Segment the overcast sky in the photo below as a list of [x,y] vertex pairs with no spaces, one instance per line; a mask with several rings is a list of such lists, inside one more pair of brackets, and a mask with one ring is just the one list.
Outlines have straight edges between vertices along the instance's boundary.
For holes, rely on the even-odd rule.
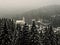
[[[6,14],[10,12],[10,13],[13,13],[14,11],[17,11],[18,12],[21,11],[22,12],[26,10],[27,11],[27,10],[35,9],[35,8],[38,8],[43,6],[47,6],[47,5],[60,5],[60,0],[0,0],[0,12],[3,15],[3,13]],[[2,13],[2,12],[4,12]]]
[[0,8],[36,8],[47,5],[51,5],[60,4],[60,0],[0,0]]

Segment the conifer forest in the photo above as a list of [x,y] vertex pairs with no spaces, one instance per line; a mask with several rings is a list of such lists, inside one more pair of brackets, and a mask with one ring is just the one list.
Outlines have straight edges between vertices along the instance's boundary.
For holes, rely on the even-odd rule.
[[15,24],[15,21],[13,19],[1,18],[0,21],[0,45],[60,45],[60,33],[54,32],[53,26],[51,25],[46,26],[44,29],[40,29],[40,26],[39,29],[36,25],[35,21],[32,21],[32,23],[30,27],[28,23],[26,23],[22,26],[18,24]]

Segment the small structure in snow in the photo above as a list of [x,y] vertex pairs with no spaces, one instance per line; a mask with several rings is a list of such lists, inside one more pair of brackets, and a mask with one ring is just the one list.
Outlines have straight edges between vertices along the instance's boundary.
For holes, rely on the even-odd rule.
[[22,20],[16,20],[16,24],[24,25],[25,23],[25,19],[24,16]]

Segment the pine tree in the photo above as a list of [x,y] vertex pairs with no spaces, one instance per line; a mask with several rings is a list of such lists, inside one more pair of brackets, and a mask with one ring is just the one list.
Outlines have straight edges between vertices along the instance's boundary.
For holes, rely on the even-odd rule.
[[29,26],[25,23],[24,27],[23,25],[23,29],[22,40],[22,44],[20,45],[29,45]]
[[47,26],[49,27],[45,29],[46,31],[44,35],[44,41],[43,39],[44,45],[57,45],[56,40],[56,38],[54,32],[52,28],[52,26]]
[[18,24],[17,23],[16,32],[15,43],[15,45],[21,45],[21,39],[22,35],[21,26]]
[[43,34],[41,29],[40,34],[40,44],[43,45]]
[[49,29],[49,36],[50,34],[49,39],[51,41],[51,45],[57,45],[56,39],[57,40],[55,36],[56,36],[54,33],[52,26],[50,26]]
[[49,45],[50,44],[49,41],[48,34],[48,30],[46,26],[44,35],[43,40],[43,45]]
[[1,27],[2,32],[1,33],[1,41],[2,45],[9,45],[10,41],[9,36],[8,38],[9,34],[8,36],[8,31],[7,26],[5,21],[4,20],[6,19],[4,19],[2,24]]
[[[2,19],[0,20],[2,20],[0,25],[0,29],[1,35],[0,34],[1,38],[1,41],[0,41],[2,45],[12,45],[13,41],[12,43],[13,38],[12,34],[13,36],[13,32],[12,29],[8,28],[11,26],[8,25],[12,25],[8,23],[10,23],[9,19],[4,19],[6,18]],[[11,23],[12,23],[12,22],[11,21]]]
[[35,21],[33,21],[33,22],[30,34],[31,34],[30,37],[30,45],[40,45],[39,39],[39,35],[36,27]]
[[13,38],[14,34],[13,36],[15,28],[15,24],[13,19],[7,19],[7,25],[9,37],[10,41],[11,39],[11,44],[13,45],[13,40],[14,36]]

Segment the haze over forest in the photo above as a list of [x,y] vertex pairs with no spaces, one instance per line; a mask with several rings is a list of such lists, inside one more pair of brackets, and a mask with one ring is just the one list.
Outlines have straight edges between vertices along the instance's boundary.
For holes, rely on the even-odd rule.
[[[36,12],[36,13],[38,12],[41,13],[42,10],[42,13],[46,13],[47,15],[48,11],[51,12],[53,8],[53,12],[55,12],[56,11],[55,9],[57,9],[57,11],[59,12],[59,9],[58,8],[60,7],[60,1],[59,0],[0,0],[0,17],[7,17],[7,18],[10,18],[11,17],[13,18],[14,17],[15,18],[15,17],[18,17],[24,14],[26,15],[27,12],[29,12],[29,13],[32,12],[32,9],[34,12]],[[45,9],[45,7],[47,8]],[[37,12],[35,10],[37,10]],[[27,14],[30,15],[30,14]],[[37,14],[34,14],[37,15]],[[56,8],[54,9],[54,8]],[[39,11],[39,10],[41,10]],[[32,14],[31,15],[32,16]],[[54,2],[54,3],[53,2]],[[52,5],[52,6],[51,5]],[[43,7],[43,8],[42,8]],[[51,7],[51,8],[50,8]],[[54,10],[55,10],[55,11]],[[26,13],[25,12],[26,12]],[[50,13],[49,14],[50,14]]]

